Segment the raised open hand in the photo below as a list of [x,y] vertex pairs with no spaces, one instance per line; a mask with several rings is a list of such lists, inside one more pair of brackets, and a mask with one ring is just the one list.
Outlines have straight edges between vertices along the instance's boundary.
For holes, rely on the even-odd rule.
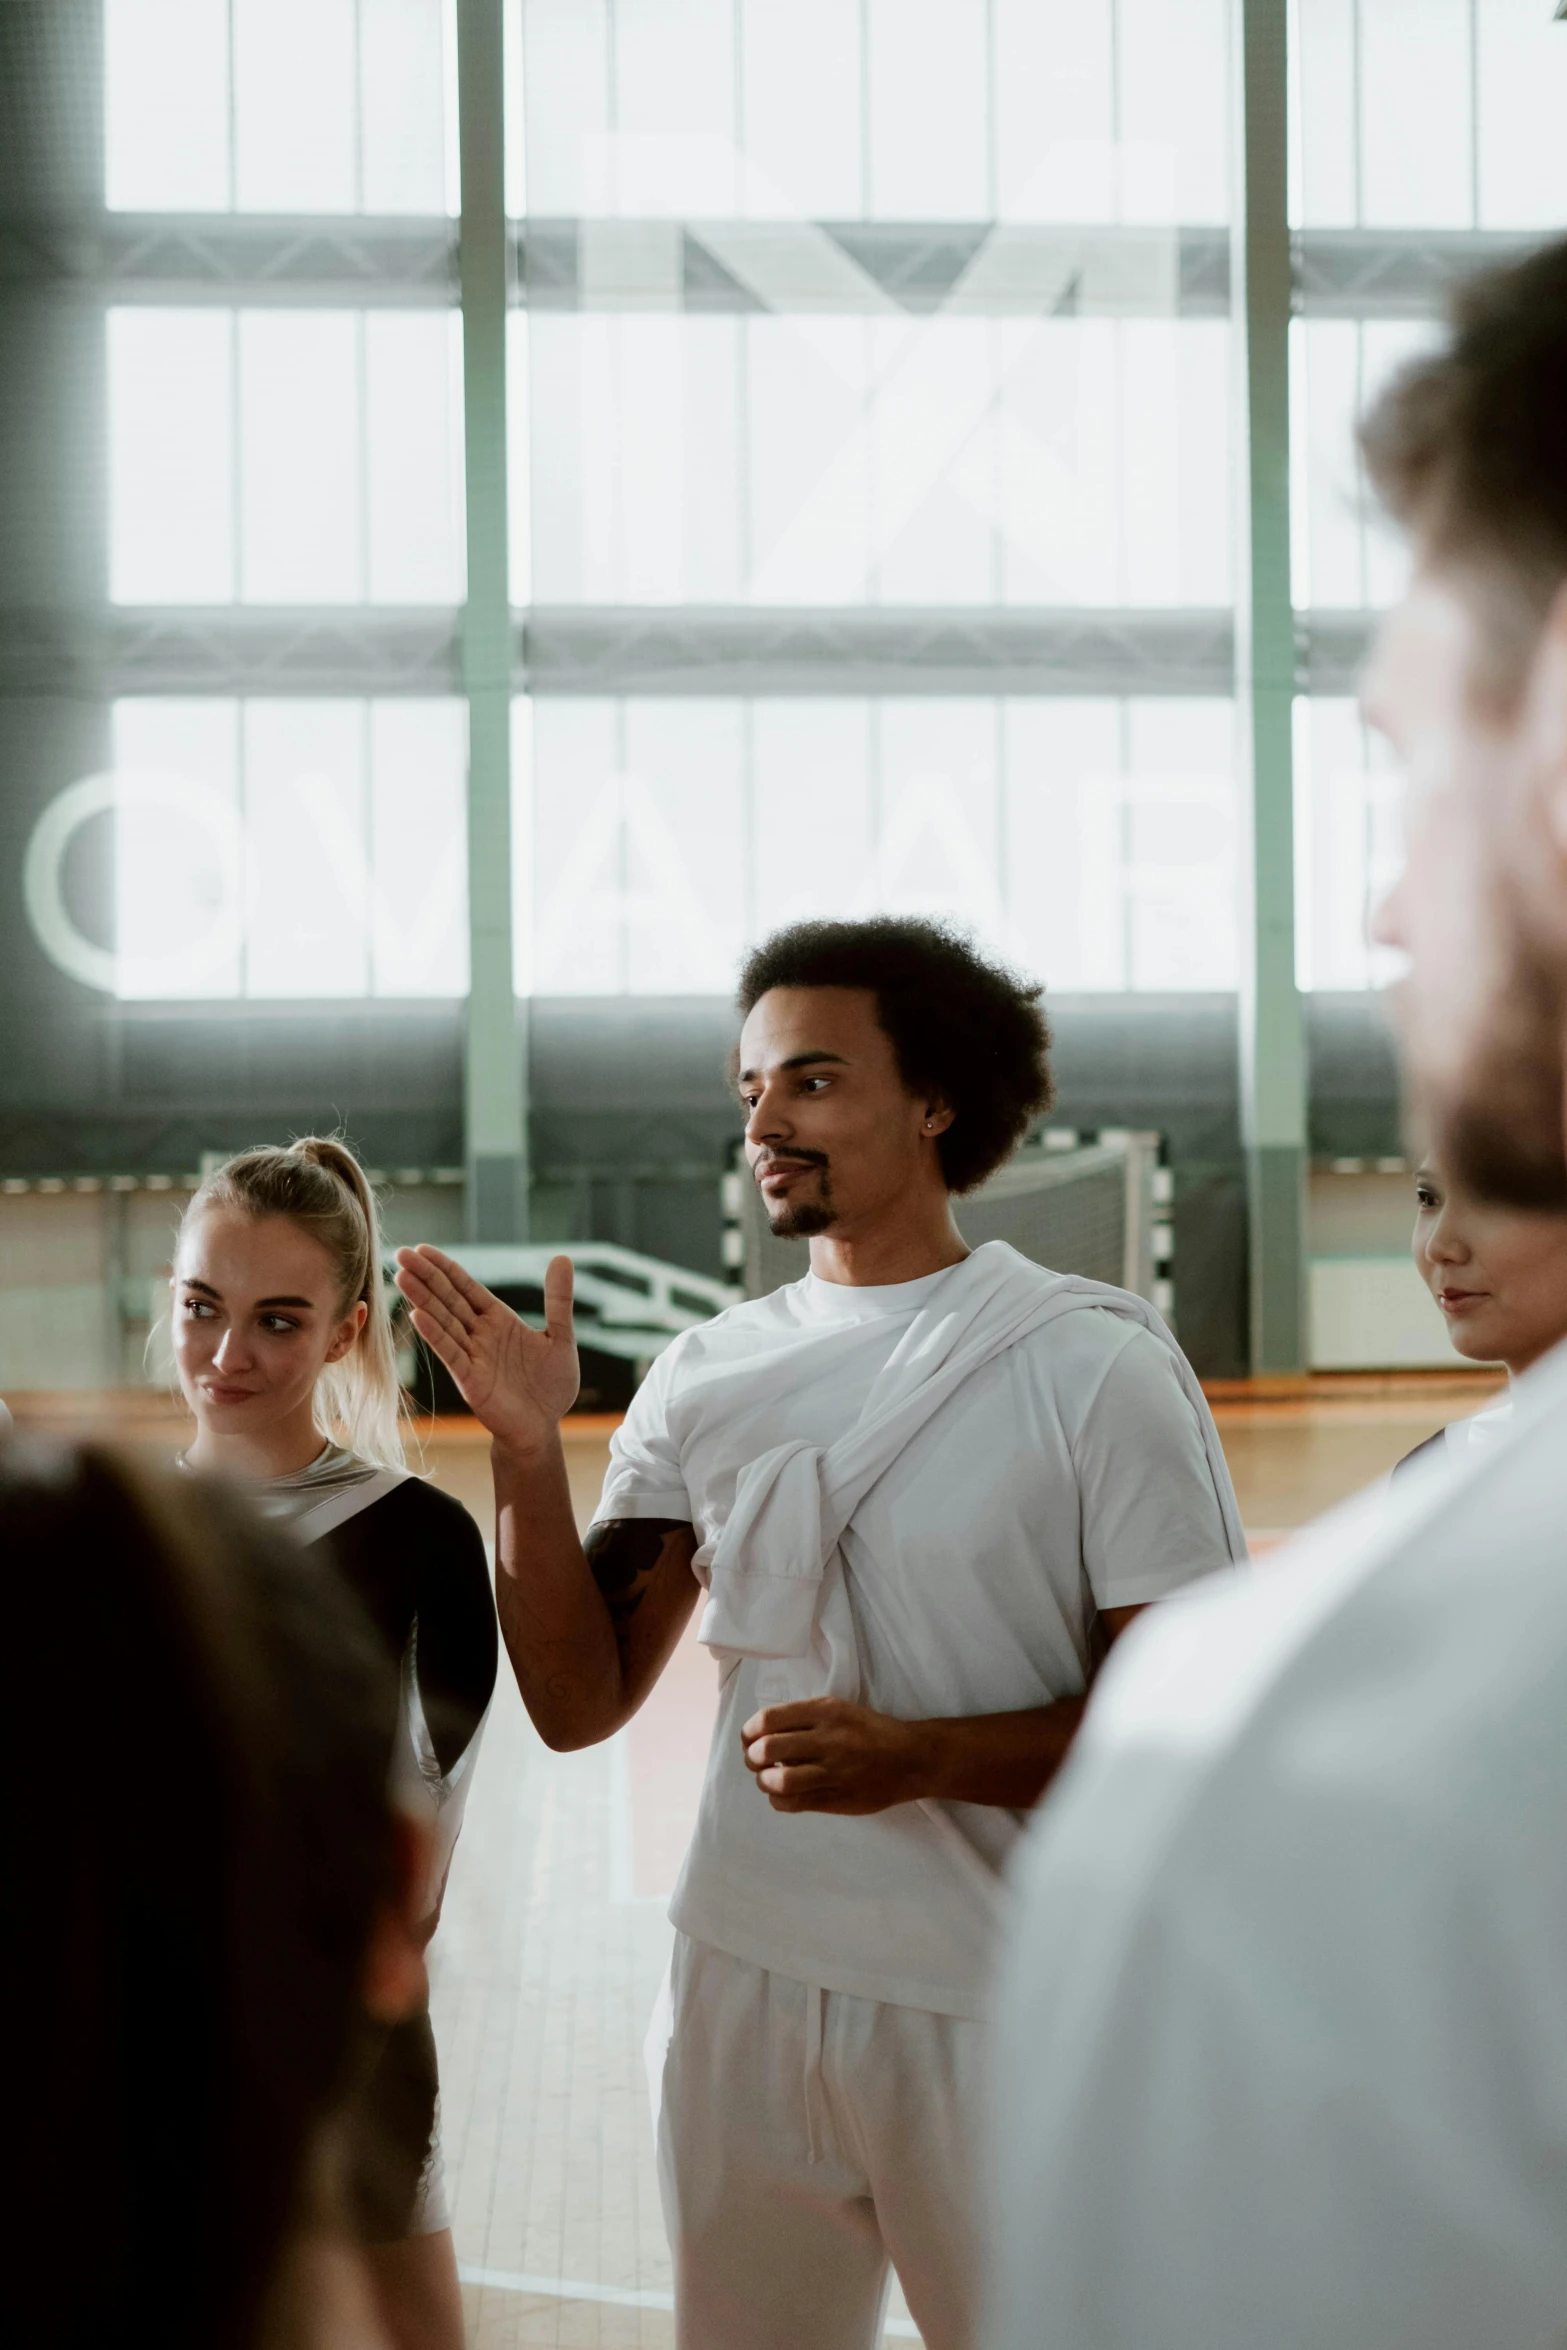
[[550,1261],[544,1276],[545,1332],[537,1332],[440,1249],[423,1244],[397,1251],[396,1284],[409,1303],[414,1328],[445,1364],[469,1408],[505,1449],[522,1456],[538,1452],[549,1441],[579,1392],[579,1367],[572,1322],[573,1270],[570,1258],[559,1255]]

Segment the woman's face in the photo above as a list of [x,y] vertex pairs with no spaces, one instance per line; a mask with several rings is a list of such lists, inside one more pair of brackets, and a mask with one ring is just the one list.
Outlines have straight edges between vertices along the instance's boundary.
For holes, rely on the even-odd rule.
[[1567,1335],[1567,1218],[1498,1207],[1475,1200],[1447,1178],[1435,1161],[1427,1160],[1416,1177],[1417,1213],[1412,1246],[1416,1262],[1444,1315],[1455,1350],[1469,1359],[1502,1363],[1519,1373]]
[[181,1233],[173,1277],[173,1350],[182,1391],[197,1420],[215,1436],[255,1435],[295,1416],[308,1417],[317,1381],[324,1367],[349,1352],[367,1315],[362,1302],[340,1313],[335,1270],[326,1249],[284,1217],[251,1218],[239,1210],[214,1205],[189,1216]]

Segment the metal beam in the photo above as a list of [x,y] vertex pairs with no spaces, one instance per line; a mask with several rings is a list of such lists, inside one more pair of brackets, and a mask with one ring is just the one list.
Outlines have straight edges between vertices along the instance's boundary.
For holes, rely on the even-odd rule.
[[237,302],[247,306],[450,307],[457,298],[457,223],[441,219],[374,216],[150,215],[108,212],[103,217],[97,247],[105,294],[110,301],[192,304]]
[[[536,606],[513,614],[511,690],[530,694],[1229,696],[1232,685],[1232,614],[1228,607],[1157,610],[1084,609]],[[93,657],[113,694],[440,695],[463,690],[462,614],[450,608],[344,606],[275,608],[230,605],[205,607],[124,606],[111,609],[94,636]],[[56,691],[80,666],[82,631],[69,613],[16,613],[0,606],[0,691]],[[1332,615],[1334,676],[1345,660],[1338,638],[1366,625],[1362,615]]]
[[463,1072],[467,1237],[495,1241],[526,1240],[529,1226],[528,1105],[525,1036],[514,994],[510,751],[512,636],[509,590],[506,347],[509,270],[503,163],[503,0],[457,0],[462,202],[460,268],[464,354],[467,557],[467,597],[462,626],[463,681],[469,708],[468,847],[470,972]]
[[1520,259],[1548,240],[1545,235],[1435,228],[1422,230],[1344,229],[1302,231],[1296,235],[1296,313],[1309,318],[1423,318],[1440,314],[1453,283],[1476,270]]
[[[1029,316],[1226,316],[1230,306],[1229,232],[1202,224],[1151,230],[1087,225],[632,221],[533,217],[508,226],[511,300],[541,311],[653,310],[668,313]],[[366,215],[142,214],[106,212],[90,233],[79,221],[0,221],[0,281],[91,284],[111,303],[281,305],[362,308],[451,306],[458,298],[457,223],[445,219]],[[1535,250],[1548,235],[1452,227],[1305,229],[1293,233],[1296,313],[1313,318],[1417,318],[1438,314],[1455,279]]]
[[1228,610],[999,610],[992,608],[598,608],[535,607],[522,615],[520,686],[532,694],[1089,695],[1229,695],[1232,681],[1232,619]]
[[[282,609],[244,606],[177,608],[123,606],[112,610],[100,630],[99,658],[110,694],[441,696],[460,691],[460,615],[451,608],[297,607]],[[0,613],[0,675],[25,661],[40,668],[53,649],[34,635],[18,644],[7,639],[6,615]]]
[[1235,155],[1231,256],[1237,409],[1235,674],[1243,841],[1239,972],[1239,1090],[1248,1184],[1250,1355],[1254,1374],[1298,1372],[1307,1360],[1304,1208],[1307,1122],[1304,1022],[1295,980],[1292,724],[1296,661],[1290,554],[1289,332],[1292,280],[1286,170],[1288,0],[1233,0]]

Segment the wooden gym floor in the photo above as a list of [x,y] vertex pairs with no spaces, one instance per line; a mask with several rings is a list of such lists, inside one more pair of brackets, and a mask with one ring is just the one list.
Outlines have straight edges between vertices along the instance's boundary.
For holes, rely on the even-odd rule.
[[[670,2350],[670,2271],[658,2207],[641,2044],[670,1939],[664,1912],[693,1816],[714,1706],[713,1668],[689,1634],[651,1699],[628,1729],[599,1749],[556,1757],[534,1736],[503,1666],[430,1969],[443,2084],[443,2129],[471,2342],[482,2350]],[[1499,1384],[1491,1374],[1453,1373],[1220,1384],[1209,1390],[1255,1552],[1373,1480],[1446,1421],[1478,1408]],[[17,1422],[70,1435],[98,1435],[167,1456],[184,1442],[188,1425],[167,1399],[142,1390],[106,1395],[10,1395]],[[442,1421],[425,1432],[426,1467],[491,1530],[487,1441],[470,1421]],[[568,1464],[580,1520],[587,1524],[600,1486],[612,1420],[568,1421]],[[886,2328],[892,2340],[917,2339],[895,2290]]]

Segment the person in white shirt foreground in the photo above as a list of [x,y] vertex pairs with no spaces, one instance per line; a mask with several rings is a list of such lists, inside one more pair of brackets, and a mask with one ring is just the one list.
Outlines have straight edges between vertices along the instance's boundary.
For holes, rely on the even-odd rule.
[[1485,1409],[1454,1421],[1408,1453],[1395,1467],[1395,1477],[1413,1473],[1434,1454],[1490,1444],[1511,1423],[1511,1384],[1567,1335],[1567,1216],[1552,1211],[1513,1209],[1476,1196],[1431,1153],[1416,1172],[1415,1263],[1447,1322],[1454,1350],[1473,1362],[1504,1366],[1510,1389]]
[[866,2350],[878,2337],[891,2259],[929,2350],[960,2350],[974,2339],[980,2270],[974,2179],[989,2046],[986,2017],[1004,1863],[1026,1813],[1067,1752],[1101,1648],[1143,1604],[1243,1551],[1232,1491],[1201,1391],[1159,1316],[1129,1293],[1043,1271],[997,1242],[969,1252],[950,1205],[1006,1157],[1049,1096],[1045,1027],[1030,989],[933,924],[804,924],[758,949],[742,973],[737,1077],[749,1162],[775,1231],[811,1239],[806,1278],[687,1332],[658,1359],[615,1438],[598,1520],[582,1546],[573,1522],[558,1427],[576,1392],[567,1259],[549,1270],[546,1335],[534,1334],[436,1250],[402,1252],[400,1279],[424,1334],[494,1436],[501,1629],[534,1724],[559,1749],[603,1740],[636,1712],[707,1587],[701,1634],[725,1672],[699,1823],[671,1910],[677,1930],[664,2022],[650,2046],[681,2350]]
[[[1557,1349],[1518,1380],[1506,1435],[1348,1505],[1267,1566],[1174,1604],[1117,1656],[1020,1867],[1021,1904],[1003,2001],[990,2350],[1539,2350],[1567,2339],[1567,1356]],[[1462,289],[1446,346],[1406,368],[1362,431],[1371,477],[1416,543],[1412,585],[1382,631],[1364,698],[1409,772],[1407,867],[1376,927],[1411,958],[1398,1009],[1407,1069],[1442,1165],[1473,1192],[1531,1212],[1564,1205],[1563,1072],[1567,1041],[1567,245]]]

